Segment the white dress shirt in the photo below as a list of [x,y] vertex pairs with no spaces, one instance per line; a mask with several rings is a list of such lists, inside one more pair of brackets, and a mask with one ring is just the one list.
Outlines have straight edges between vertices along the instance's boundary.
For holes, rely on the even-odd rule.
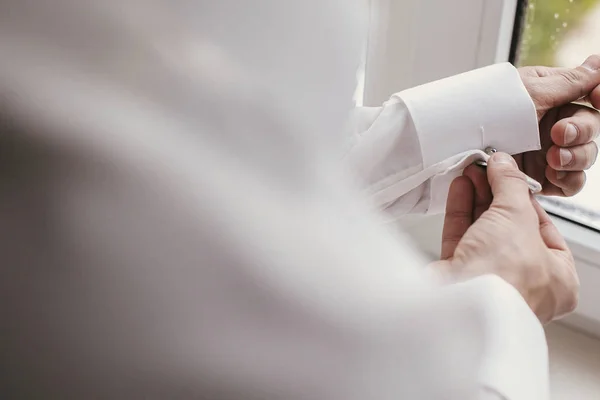
[[[489,276],[442,288],[423,274],[424,261],[406,238],[387,231],[381,222],[408,212],[434,212],[442,208],[450,179],[489,144],[509,153],[535,149],[538,143],[535,113],[513,67],[500,65],[400,93],[379,109],[356,109],[351,145],[342,147],[361,44],[362,8],[343,0],[261,1],[209,0],[7,0],[0,3],[0,91],[3,103],[0,142],[0,269],[1,395],[7,398],[45,398],[376,399],[492,399],[527,400],[548,398],[547,352],[543,329],[518,292],[499,277]],[[358,188],[348,164],[356,171],[364,188]]]

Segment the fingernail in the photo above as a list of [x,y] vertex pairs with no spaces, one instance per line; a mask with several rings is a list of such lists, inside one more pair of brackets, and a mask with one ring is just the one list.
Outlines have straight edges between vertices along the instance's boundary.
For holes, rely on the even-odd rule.
[[578,132],[577,128],[572,124],[570,123],[566,126],[564,135],[565,135],[564,139],[564,143],[565,145],[569,145],[574,142],[577,138],[578,134]]
[[559,180],[561,180],[568,174],[564,171],[557,171],[556,176],[556,178]]
[[600,57],[591,56],[583,63],[582,67],[589,70],[590,71],[595,72],[599,70],[600,68]]
[[560,164],[564,167],[569,165],[572,161],[573,159],[573,155],[570,150],[562,148],[559,151]]
[[516,167],[516,163],[513,157],[508,154],[504,153],[495,153],[491,158],[493,162],[500,164],[510,164]]

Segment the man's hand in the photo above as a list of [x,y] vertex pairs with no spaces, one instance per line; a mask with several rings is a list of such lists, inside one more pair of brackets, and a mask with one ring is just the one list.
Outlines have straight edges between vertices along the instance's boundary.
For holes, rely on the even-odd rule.
[[450,280],[463,280],[482,275],[494,274],[504,279],[518,290],[541,321],[545,323],[572,311],[577,303],[579,281],[575,270],[573,257],[564,240],[543,209],[531,196],[527,185],[513,158],[503,153],[497,153],[489,161],[487,171],[476,166],[467,167],[464,175],[453,182],[448,198],[442,245],[442,260],[431,267]]
[[521,170],[542,184],[544,195],[571,196],[579,192],[583,187],[586,179],[584,170],[588,169],[595,163],[598,153],[598,148],[594,142],[600,131],[600,114],[595,110],[583,105],[571,104],[576,101],[585,102],[600,110],[600,55],[589,57],[583,65],[575,69],[540,67],[526,67],[518,69],[522,80],[536,107],[540,128],[542,150],[514,156]]

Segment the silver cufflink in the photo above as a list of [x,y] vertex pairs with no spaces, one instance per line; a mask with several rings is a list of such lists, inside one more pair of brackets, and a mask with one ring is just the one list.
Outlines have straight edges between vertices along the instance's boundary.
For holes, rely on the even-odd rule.
[[[531,193],[536,194],[540,193],[542,190],[542,185],[538,182],[527,175],[523,174],[526,179],[527,184]],[[497,152],[497,149],[490,147],[488,147],[483,151],[490,156]],[[475,164],[485,168],[488,164],[487,162],[482,160],[477,160],[479,161],[475,161]]]
[[[497,152],[497,149],[490,147],[488,147],[483,151],[490,156]],[[482,167],[487,167],[487,162],[483,160],[479,160],[475,162],[476,164]]]

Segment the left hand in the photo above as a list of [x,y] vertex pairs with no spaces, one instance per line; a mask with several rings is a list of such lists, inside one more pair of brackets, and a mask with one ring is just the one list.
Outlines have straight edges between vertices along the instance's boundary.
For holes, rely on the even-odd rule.
[[441,261],[430,264],[429,271],[448,283],[462,281],[489,274],[497,275],[515,288],[544,324],[574,310],[577,304],[579,288],[579,281],[572,254],[563,238],[547,214],[530,193],[522,173],[518,171],[516,164],[508,154],[498,153],[489,160],[487,170],[474,165],[466,168],[463,176],[455,179],[450,188],[446,210],[442,240]]
[[588,169],[595,163],[598,153],[598,147],[594,141],[600,132],[600,112],[584,105],[572,104],[576,101],[585,101],[600,110],[600,55],[589,57],[583,65],[575,69],[542,67],[525,67],[518,69],[522,80],[536,107],[540,130],[542,150],[519,154],[515,158],[521,170],[542,184],[542,194],[556,196],[573,196],[583,188],[586,178],[584,170]]

